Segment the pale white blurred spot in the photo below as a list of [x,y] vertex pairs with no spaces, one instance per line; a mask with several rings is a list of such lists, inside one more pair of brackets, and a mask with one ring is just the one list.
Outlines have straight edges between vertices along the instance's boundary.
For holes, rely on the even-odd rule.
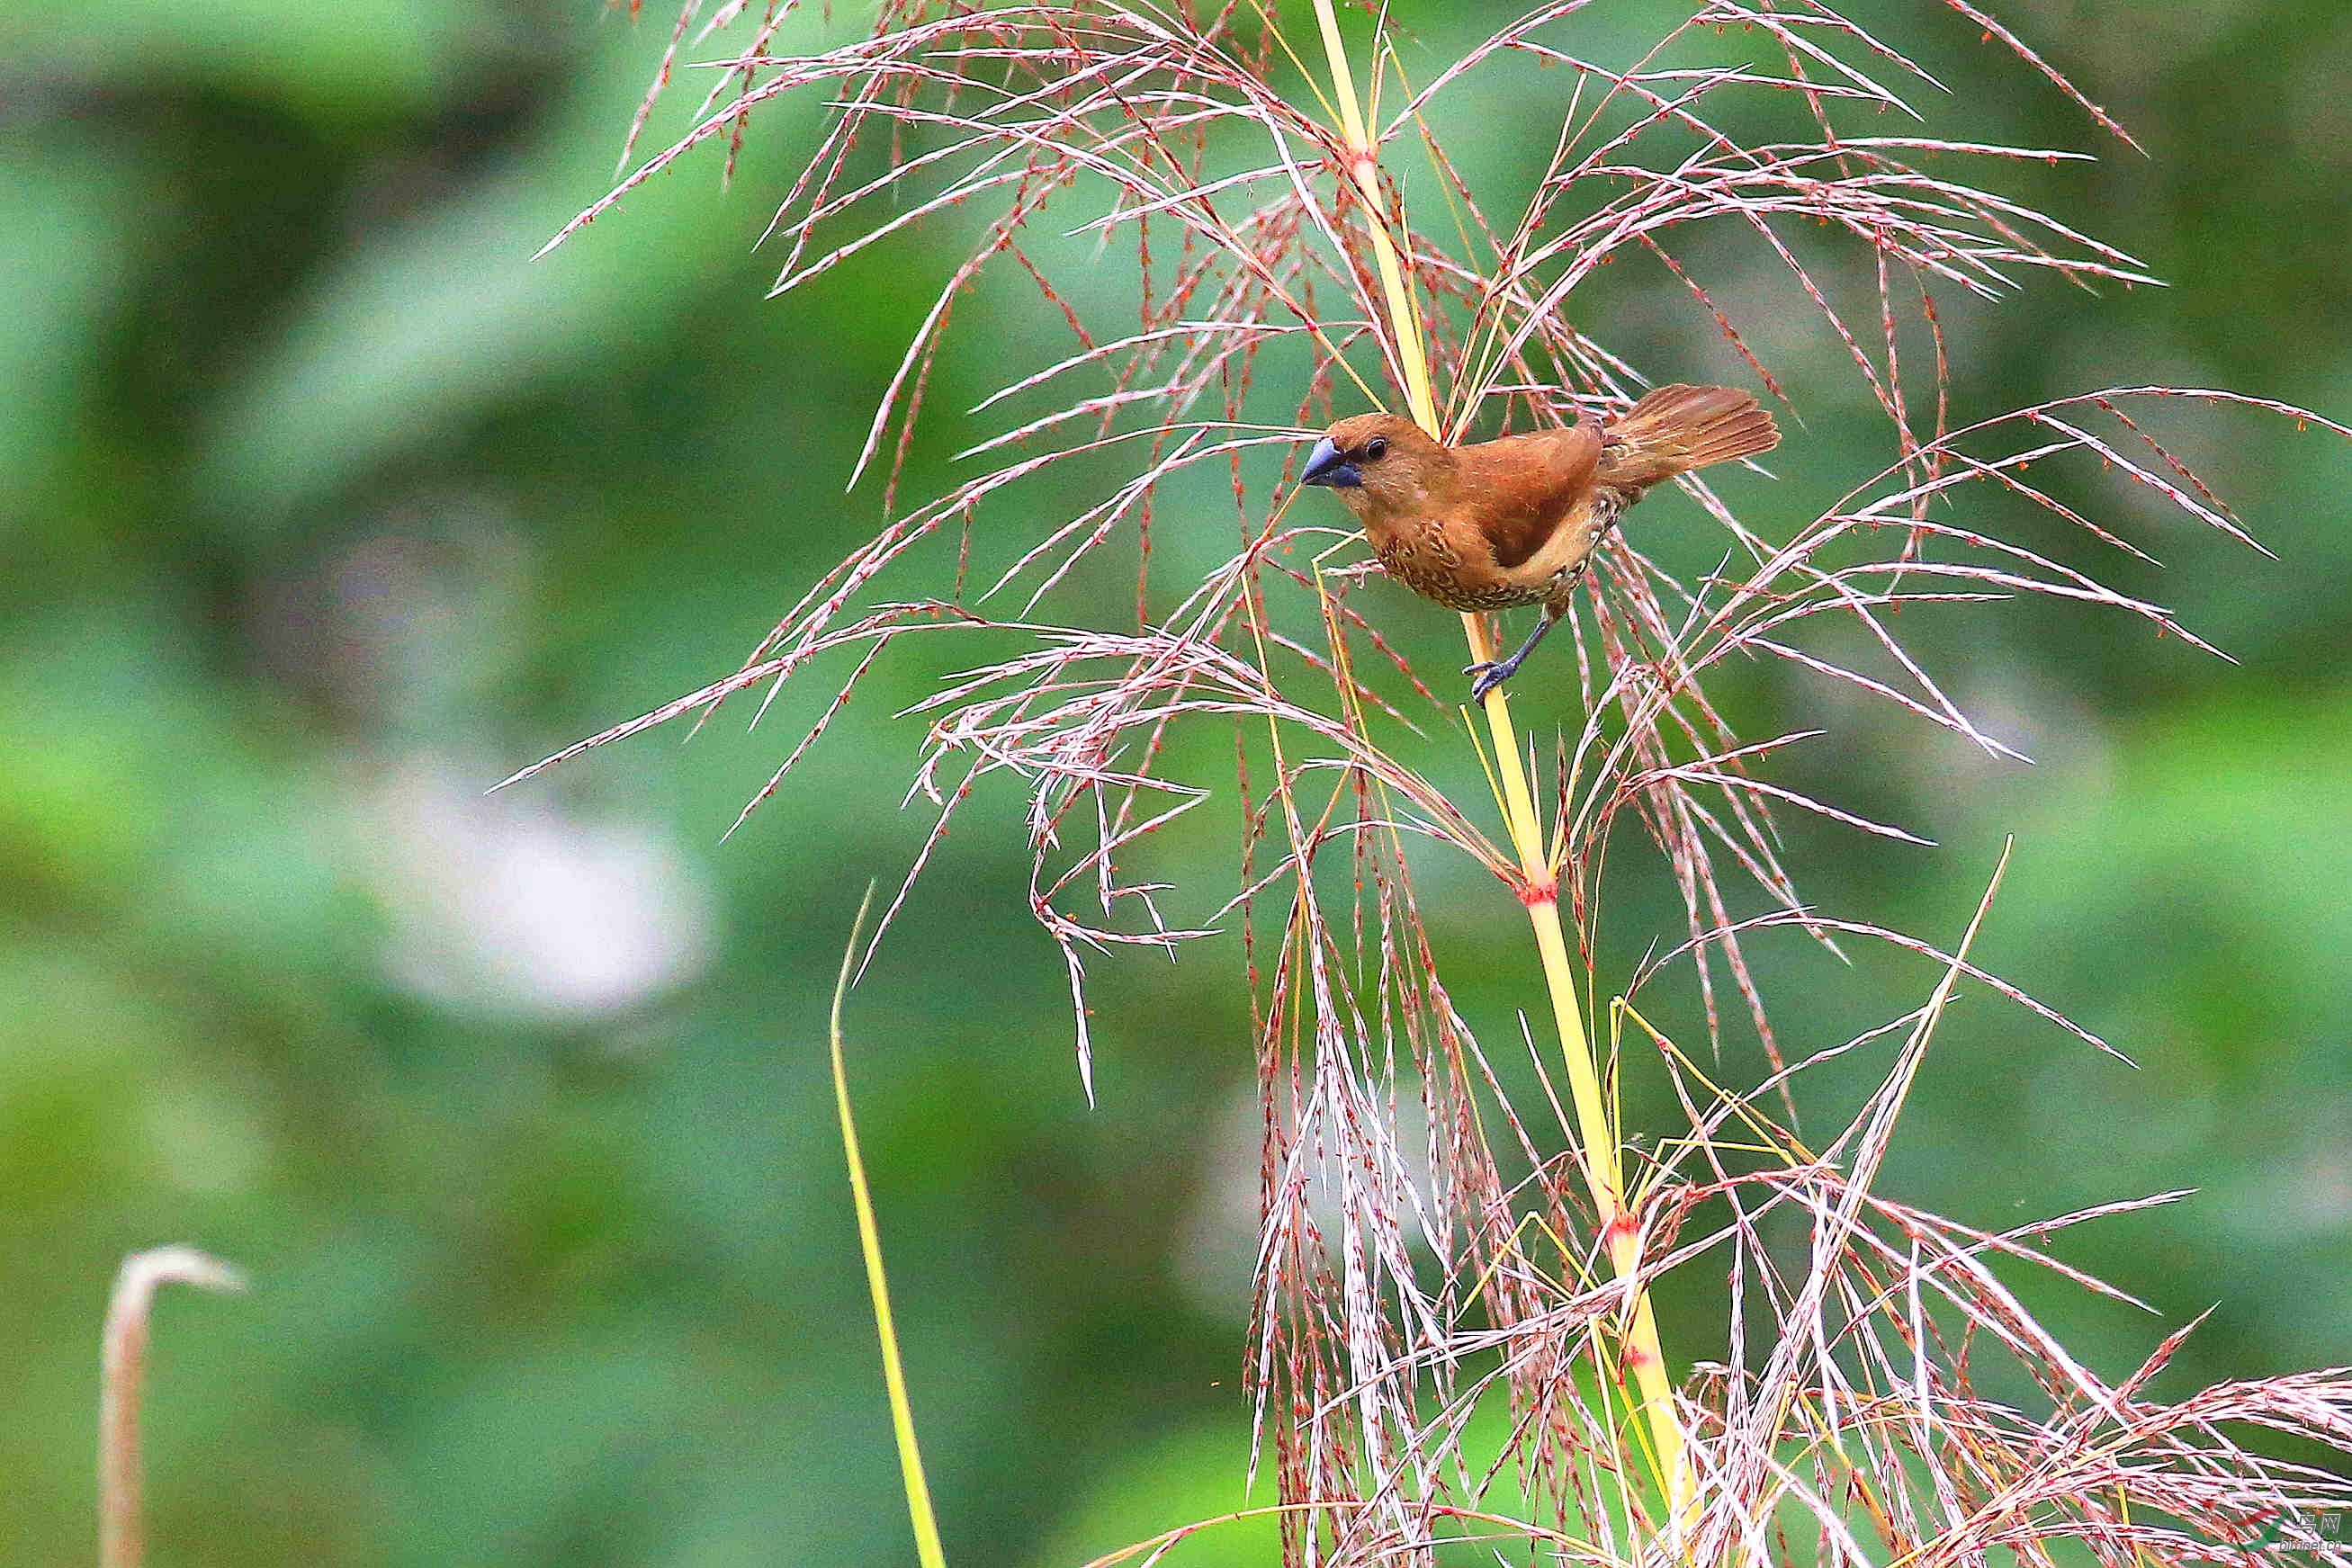
[[482,796],[479,782],[496,770],[462,774],[428,757],[396,768],[378,793],[375,871],[392,929],[384,966],[395,985],[451,1009],[563,1021],[610,1013],[691,979],[707,968],[714,944],[713,897],[668,835],[653,824],[618,817],[574,815],[520,795]]
[[1197,1145],[1202,1159],[1192,1201],[1175,1239],[1169,1265],[1178,1289],[1198,1312],[1220,1319],[1247,1312],[1258,1239],[1262,1115],[1254,1085],[1236,1090]]
[[[1248,1312],[1261,1236],[1261,1177],[1265,1123],[1255,1083],[1238,1086],[1200,1145],[1202,1166],[1192,1202],[1174,1239],[1169,1266],[1178,1290],[1203,1315],[1230,1318]],[[1436,1214],[1440,1207],[1433,1197],[1429,1122],[1416,1086],[1409,1081],[1397,1085],[1398,1143],[1388,1146],[1373,1160],[1394,1172],[1417,1196],[1421,1214]],[[1308,1155],[1304,1167],[1309,1216],[1335,1260],[1346,1214],[1332,1161]],[[1415,1258],[1424,1261],[1434,1254],[1410,1204],[1400,1204],[1394,1218]],[[1339,1140],[1328,1126],[1308,1128],[1305,1143],[1337,1155]]]
[[2352,1219],[2352,1160],[2338,1143],[2308,1149],[2287,1173],[2284,1190],[2288,1197],[2281,1218],[2305,1236],[2341,1232]]
[[2072,1157],[2100,1170],[2112,1170],[2125,1185],[2157,1185],[2214,1143],[2223,1129],[2220,1081],[2207,1055],[2158,1014],[2144,1011],[2129,1019],[2134,1027],[2116,1028],[2112,1035],[2129,1042],[2141,1065],[2137,1071],[2074,1042],[2055,1043],[2034,1071],[2032,1091],[2025,1099],[2032,1143],[2040,1147],[2072,1151]]
[[2226,1197],[2232,1228],[2260,1241],[2277,1244],[2306,1243],[2352,1229],[2352,1153],[2347,1150],[2352,1118],[2339,1109],[2302,1099],[2280,1098],[2250,1107],[2247,1123],[2268,1130],[2270,1148],[2232,1179]]

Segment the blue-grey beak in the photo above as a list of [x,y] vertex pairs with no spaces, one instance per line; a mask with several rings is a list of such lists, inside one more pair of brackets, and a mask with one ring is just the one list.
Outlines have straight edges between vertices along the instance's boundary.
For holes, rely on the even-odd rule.
[[1358,466],[1347,460],[1333,442],[1328,437],[1319,440],[1310,452],[1301,480],[1302,484],[1339,487],[1360,487],[1362,481]]

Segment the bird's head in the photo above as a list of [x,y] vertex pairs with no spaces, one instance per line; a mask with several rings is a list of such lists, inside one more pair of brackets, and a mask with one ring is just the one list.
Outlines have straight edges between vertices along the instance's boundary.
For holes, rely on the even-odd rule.
[[1301,483],[1330,487],[1360,520],[1412,515],[1422,511],[1454,467],[1453,454],[1408,418],[1384,413],[1353,416],[1333,424],[1310,452]]

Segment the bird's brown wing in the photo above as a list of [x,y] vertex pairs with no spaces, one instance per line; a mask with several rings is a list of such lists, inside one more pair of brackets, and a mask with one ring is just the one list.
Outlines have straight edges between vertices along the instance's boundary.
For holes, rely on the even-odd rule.
[[1583,422],[1573,427],[1510,437],[1457,449],[1459,477],[1454,516],[1486,538],[1498,567],[1507,570],[1519,566],[1538,551],[1591,486],[1601,455],[1601,435],[1596,425]]

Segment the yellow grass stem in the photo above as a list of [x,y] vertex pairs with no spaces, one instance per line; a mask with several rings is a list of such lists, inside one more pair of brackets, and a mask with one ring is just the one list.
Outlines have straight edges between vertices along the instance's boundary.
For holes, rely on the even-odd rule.
[[869,883],[848,940],[832,1003],[829,1031],[833,1082],[861,1245],[872,1298],[894,1432],[919,1558],[923,1568],[945,1568],[945,1561],[914,1427],[890,1303],[876,1219],[855,1127],[845,1069],[842,1025],[843,1005],[862,927],[875,890]]
[[[1586,1174],[1613,1271],[1620,1280],[1633,1281],[1640,1261],[1640,1228],[1626,1209],[1619,1139],[1607,1106],[1583,1020],[1558,904],[1557,871],[1550,858],[1506,696],[1498,686],[1484,698],[1507,821],[1525,883],[1522,894],[1532,925],[1566,1064]],[[1367,209],[1369,231],[1411,415],[1429,434],[1442,440],[1417,304],[1405,278],[1380,193],[1378,151],[1370,141],[1331,0],[1314,1],[1345,140],[1349,177]],[[1671,1520],[1680,1522],[1696,1490],[1647,1291],[1631,1283],[1623,1325],[1624,1356],[1636,1383]],[[1486,662],[1496,655],[1482,616],[1464,614],[1465,632],[1474,661]]]

